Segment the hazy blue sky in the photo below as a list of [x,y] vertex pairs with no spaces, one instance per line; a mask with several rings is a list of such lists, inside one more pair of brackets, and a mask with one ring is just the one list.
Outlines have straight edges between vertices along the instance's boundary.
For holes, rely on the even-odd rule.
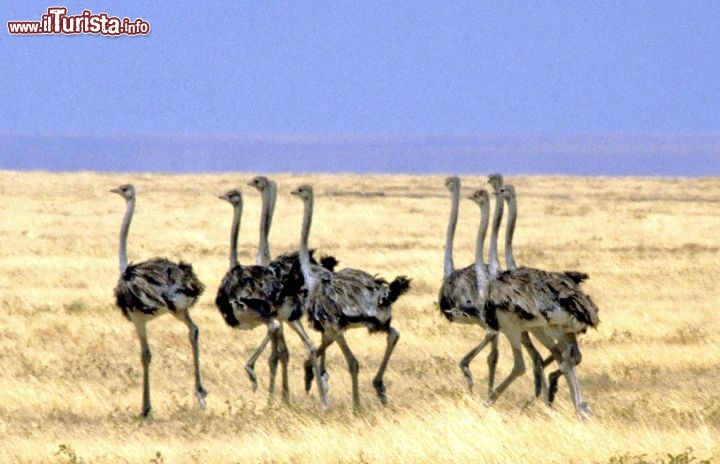
[[[577,134],[719,134],[720,125],[720,1],[488,2],[484,1],[390,2],[302,1],[132,2],[84,1],[48,2],[8,0],[0,2],[0,97],[0,134],[93,135],[178,134],[360,136],[396,135],[473,136],[480,134],[532,134],[570,136]],[[7,33],[7,20],[37,20],[54,4],[65,6],[75,16],[85,10],[149,22],[152,30],[148,36],[18,36]]]

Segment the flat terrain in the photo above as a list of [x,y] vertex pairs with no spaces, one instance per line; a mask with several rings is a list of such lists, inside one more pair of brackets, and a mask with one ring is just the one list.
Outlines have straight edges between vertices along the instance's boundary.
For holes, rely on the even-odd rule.
[[[370,384],[384,349],[385,337],[357,329],[347,337],[361,364],[362,414],[352,412],[349,375],[337,346],[328,351],[331,411],[321,414],[315,392],[305,395],[302,379],[303,345],[289,329],[291,406],[267,395],[267,354],[256,365],[261,384],[254,394],[242,366],[264,335],[264,330],[242,331],[227,327],[214,305],[214,295],[226,268],[231,207],[216,197],[232,187],[240,186],[246,198],[240,240],[240,261],[255,261],[260,201],[257,191],[245,185],[254,173],[182,176],[147,174],[126,175],[23,173],[0,171],[0,307],[4,319],[0,329],[0,463],[177,462],[497,462],[574,463],[718,462],[720,430],[720,293],[720,179],[510,177],[518,192],[519,214],[514,251],[519,264],[552,270],[583,270],[592,276],[585,287],[600,308],[601,326],[582,337],[583,360],[578,369],[581,386],[595,417],[582,423],[575,418],[564,379],[552,411],[533,397],[530,373],[516,381],[491,409],[483,405],[487,369],[483,352],[473,365],[477,388],[469,394],[456,363],[484,334],[479,327],[449,324],[435,306],[442,275],[443,243],[450,201],[441,176],[278,175],[279,198],[270,238],[273,255],[298,247],[302,204],[288,192],[305,181],[316,186],[315,215],[309,246],[337,257],[343,266],[360,268],[390,278],[404,273],[413,279],[413,289],[396,303],[394,323],[402,335],[386,375],[390,405],[382,407]],[[158,256],[190,261],[208,289],[191,312],[200,329],[202,374],[209,394],[207,410],[200,411],[193,395],[191,350],[185,327],[168,314],[149,324],[154,418],[140,421],[141,369],[138,341],[133,327],[114,305],[113,289],[117,280],[117,239],[125,202],[108,190],[128,181],[137,185],[138,203],[129,238],[129,256],[135,262]],[[472,261],[479,210],[468,200],[462,199],[454,259],[462,267]],[[485,185],[485,172],[463,178],[463,195]],[[512,365],[507,343],[502,340],[498,375],[502,378]]]

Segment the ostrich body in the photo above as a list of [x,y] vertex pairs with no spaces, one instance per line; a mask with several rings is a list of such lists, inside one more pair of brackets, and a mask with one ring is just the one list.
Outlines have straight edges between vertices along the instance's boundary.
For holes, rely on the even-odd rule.
[[230,237],[229,268],[222,281],[217,294],[215,302],[226,323],[231,327],[246,330],[268,323],[271,313],[267,300],[277,298],[280,292],[280,283],[276,282],[274,273],[267,267],[254,265],[244,266],[238,262],[237,253],[237,243],[241,220],[243,206],[242,193],[238,190],[231,190],[219,198],[229,202],[233,207],[233,218]]
[[[526,371],[521,350],[523,333],[529,332],[551,351],[562,373],[567,378],[576,412],[580,416],[590,415],[589,409],[583,400],[575,370],[578,355],[576,335],[598,324],[598,309],[586,294],[580,291],[572,280],[566,276],[554,276],[549,273],[542,280],[538,275],[519,272],[504,272],[494,279],[490,277],[489,268],[484,266],[482,260],[482,247],[477,247],[475,268],[479,301],[484,301],[484,315],[486,323],[491,329],[503,331],[511,345],[514,362],[512,371],[488,397],[486,401],[487,406],[493,404],[513,381]],[[480,206],[482,215],[487,215],[482,193],[477,192],[470,198]]]
[[[513,273],[505,272],[497,279],[491,280],[485,275],[480,278],[479,286],[484,286],[488,293],[489,314],[494,312],[498,323],[498,327],[507,337],[512,347],[514,362],[513,369],[507,377],[489,396],[486,403],[491,405],[515,379],[524,373],[525,369],[520,348],[524,331],[532,333],[534,337],[550,350],[559,367],[559,372],[566,377],[575,409],[579,416],[590,416],[590,411],[582,397],[575,369],[580,357],[576,336],[599,323],[598,309],[589,297],[580,290],[573,280],[563,275],[539,272],[527,273],[519,271]],[[548,395],[547,399],[549,403],[552,398]]]
[[120,277],[114,291],[117,305],[122,311],[124,316],[134,323],[141,347],[141,357],[143,373],[142,417],[148,417],[152,410],[150,397],[149,368],[152,357],[147,335],[147,322],[167,312],[171,313],[188,327],[194,363],[195,393],[201,408],[205,408],[207,392],[202,385],[199,364],[199,351],[198,344],[199,330],[190,317],[189,310],[206,288],[194,273],[191,265],[183,262],[176,263],[163,258],[157,258],[135,264],[129,264],[127,254],[127,238],[135,207],[136,197],[134,186],[129,183],[111,190],[126,199],[126,211],[122,222],[119,241],[119,265]]
[[[403,276],[398,277],[390,283],[359,270],[353,269],[344,269],[335,273],[316,265],[311,264],[308,243],[313,211],[313,188],[309,185],[302,185],[291,193],[303,199],[304,209],[300,248],[300,264],[307,291],[306,306],[309,317],[315,328],[322,332],[322,341],[316,353],[323,358],[325,351],[332,342],[337,342],[346,360],[351,378],[353,405],[356,410],[360,409],[358,378],[359,364],[349,347],[344,336],[346,330],[353,327],[364,326],[371,332],[382,332],[387,334],[385,353],[373,382],[378,398],[383,405],[387,404],[386,388],[382,379],[391,355],[399,337],[398,331],[391,325],[392,311],[392,303],[409,289],[409,280]],[[319,371],[315,371],[322,403],[327,407],[327,380]]]

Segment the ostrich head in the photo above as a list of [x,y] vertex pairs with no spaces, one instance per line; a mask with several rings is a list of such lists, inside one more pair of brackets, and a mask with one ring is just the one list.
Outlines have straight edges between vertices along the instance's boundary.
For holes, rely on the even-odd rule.
[[488,176],[488,182],[492,187],[495,195],[499,195],[500,193],[500,188],[502,187],[503,183],[503,178],[502,174],[496,173],[498,174],[492,174]]
[[313,189],[311,185],[307,184],[303,184],[296,189],[291,192],[291,194],[298,196],[302,199],[305,200],[311,199],[313,196]]
[[489,202],[489,196],[487,191],[483,189],[480,189],[473,192],[468,198],[473,201],[481,207]]
[[255,188],[261,192],[265,190],[270,184],[270,182],[268,178],[264,176],[255,176],[247,185],[251,186]]
[[135,187],[131,184],[125,184],[110,190],[110,192],[118,194],[124,198],[127,202],[135,198]]
[[240,191],[236,189],[234,189],[227,192],[223,195],[218,197],[221,199],[229,202],[234,206],[242,205],[242,195]]
[[500,193],[506,200],[510,200],[510,199],[515,197],[515,190],[513,185],[508,184],[503,186],[500,189]]
[[445,179],[445,184],[446,188],[452,192],[455,192],[459,190],[460,184],[460,179],[456,176],[450,176]]

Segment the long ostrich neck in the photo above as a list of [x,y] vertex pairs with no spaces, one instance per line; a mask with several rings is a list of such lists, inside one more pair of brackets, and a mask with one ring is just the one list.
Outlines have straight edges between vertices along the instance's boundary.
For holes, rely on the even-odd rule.
[[266,266],[270,263],[269,252],[268,238],[269,232],[269,226],[270,222],[268,217],[270,213],[269,199],[270,201],[269,185],[264,189],[262,191],[262,201],[258,248],[256,259],[256,264],[260,266]]
[[475,262],[474,266],[476,274],[476,283],[480,298],[484,301],[486,300],[488,294],[489,282],[488,270],[483,261],[484,251],[484,243],[487,231],[489,220],[489,207],[488,202],[483,202],[481,205],[481,220],[477,236]]
[[229,263],[230,269],[231,269],[238,265],[237,251],[237,247],[238,237],[242,212],[243,204],[233,204],[233,219],[231,229],[230,240]]
[[265,239],[264,256],[268,264],[272,259],[271,254],[269,246],[269,235],[273,217],[277,198],[277,186],[275,182],[270,181],[268,187],[268,206],[267,219],[265,229]]
[[121,226],[119,242],[119,269],[122,275],[128,266],[127,245],[127,240],[129,229],[134,211],[135,205],[135,196],[126,201],[126,209]]
[[491,234],[490,241],[488,270],[491,277],[495,277],[499,274],[500,270],[497,247],[499,229],[503,214],[503,198],[496,192],[495,197],[496,199]]
[[458,188],[451,191],[452,196],[451,199],[451,210],[446,233],[446,240],[444,254],[444,278],[454,271],[453,250],[454,237],[458,218],[459,198],[459,185]]
[[308,246],[309,237],[313,211],[313,196],[304,199],[304,211],[301,235],[301,239],[299,253],[300,265],[306,285],[309,291],[313,281],[310,267],[310,256]]
[[517,215],[517,206],[514,194],[511,192],[506,198],[508,206],[508,215],[505,234],[505,258],[507,269],[514,272],[517,268],[513,255],[512,242]]

